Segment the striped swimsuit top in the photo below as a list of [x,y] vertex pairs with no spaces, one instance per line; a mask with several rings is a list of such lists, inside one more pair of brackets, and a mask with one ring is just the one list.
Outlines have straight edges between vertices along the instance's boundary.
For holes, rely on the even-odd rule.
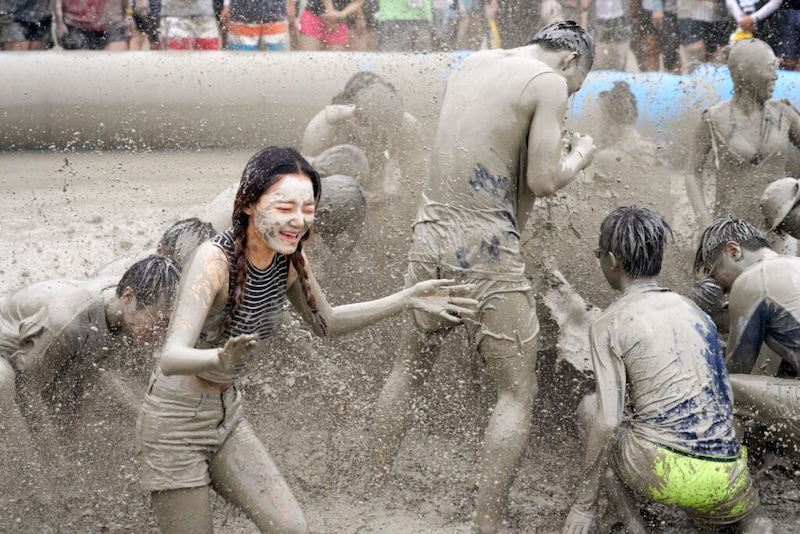
[[[244,334],[257,334],[260,341],[274,333],[281,324],[290,264],[290,256],[276,253],[272,262],[266,269],[258,269],[246,260],[247,274],[242,301],[231,317],[230,323],[221,334],[217,334],[220,322],[228,316],[233,302],[236,274],[233,268],[236,262],[233,237],[230,230],[217,235],[212,242],[224,251],[229,261],[229,287],[228,302],[222,313],[209,317],[201,337],[200,345],[222,347],[229,338]],[[198,375],[213,382],[227,383],[239,378],[240,373],[212,371]]]

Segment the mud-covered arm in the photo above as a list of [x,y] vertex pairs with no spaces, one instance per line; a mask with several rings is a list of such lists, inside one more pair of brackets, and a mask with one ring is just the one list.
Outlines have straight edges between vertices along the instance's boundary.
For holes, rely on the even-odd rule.
[[396,146],[391,147],[392,156],[397,157],[400,168],[405,177],[412,183],[420,183],[424,182],[426,174],[426,167],[425,163],[428,159],[423,150],[423,137],[422,128],[419,122],[414,116],[407,112],[404,112],[403,119],[400,135]]
[[566,82],[561,76],[554,74],[543,74],[531,81],[523,96],[534,109],[528,136],[527,184],[530,191],[538,197],[551,195],[574,180],[578,172],[583,169],[591,162],[595,148],[591,138],[583,135],[573,134],[571,141],[571,150],[565,154],[562,149],[562,138],[567,101],[569,96]]
[[768,305],[764,298],[758,293],[754,293],[740,283],[731,293],[729,302],[730,324],[730,329],[726,360],[726,367],[730,373],[751,373],[756,362],[767,332]]
[[708,209],[701,180],[705,167],[707,158],[713,147],[709,112],[706,109],[703,113],[694,135],[694,141],[690,159],[690,167],[685,174],[685,183],[688,197],[700,227],[702,230],[712,223],[711,215]]
[[590,329],[591,351],[596,382],[597,408],[595,419],[586,439],[586,453],[584,466],[575,502],[571,510],[578,515],[593,517],[598,495],[607,466],[616,430],[622,421],[626,381],[626,370],[618,350],[613,347],[610,332],[604,329],[598,332],[594,325]]
[[[449,280],[428,280],[418,283],[411,287],[379,299],[331,307],[327,300],[306,261],[306,268],[318,311],[327,320],[328,336],[332,337],[351,333],[381,320],[394,316],[403,311],[412,308],[430,313],[454,322],[459,322],[461,316],[470,316],[474,314],[478,304],[476,300],[450,295],[451,289],[456,296],[465,286],[455,285]],[[316,334],[321,337],[322,333],[305,296],[300,280],[294,275],[289,281],[287,297]]]
[[207,349],[199,349],[195,347],[205,321],[215,302],[226,288],[229,271],[228,262],[224,252],[213,243],[204,243],[197,250],[189,265],[184,268],[160,361],[160,368],[165,375],[182,374],[196,374],[211,370],[220,369],[219,350],[215,348]]
[[305,156],[317,156],[325,150],[333,146],[335,141],[336,133],[341,123],[352,118],[354,107],[347,105],[329,105],[317,114],[307,125],[302,138],[301,151]]

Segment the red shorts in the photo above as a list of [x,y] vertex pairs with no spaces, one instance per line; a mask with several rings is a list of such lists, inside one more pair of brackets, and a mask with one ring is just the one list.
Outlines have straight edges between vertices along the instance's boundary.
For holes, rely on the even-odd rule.
[[298,31],[302,34],[310,36],[324,44],[330,46],[346,46],[348,42],[348,29],[347,24],[343,22],[333,27],[328,26],[324,20],[305,9],[299,20],[299,26]]

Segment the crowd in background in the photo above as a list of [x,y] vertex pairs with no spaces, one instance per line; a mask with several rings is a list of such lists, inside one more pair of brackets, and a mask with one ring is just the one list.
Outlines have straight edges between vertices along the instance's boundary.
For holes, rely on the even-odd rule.
[[332,50],[404,52],[444,51],[519,46],[540,27],[559,20],[576,20],[595,36],[598,52],[595,69],[689,73],[700,63],[721,61],[720,53],[731,41],[754,36],[767,42],[775,50],[784,69],[797,70],[800,65],[800,0],[502,0],[375,0],[0,0],[0,44],[4,50],[27,50],[60,47],[65,49],[122,50],[159,49],[305,51]]

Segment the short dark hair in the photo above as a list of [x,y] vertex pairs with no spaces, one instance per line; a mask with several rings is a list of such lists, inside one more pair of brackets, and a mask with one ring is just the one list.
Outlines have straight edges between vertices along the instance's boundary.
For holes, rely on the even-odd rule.
[[719,257],[728,242],[735,242],[741,247],[752,251],[771,247],[765,236],[754,226],[745,220],[731,217],[724,217],[716,220],[703,231],[695,257],[693,269],[694,273],[708,273]]
[[689,297],[701,310],[712,317],[722,311],[722,306],[725,300],[725,294],[723,289],[713,278],[707,277],[695,282],[691,290]]
[[568,20],[566,21],[559,21],[544,27],[532,38],[528,45],[536,44],[547,50],[556,51],[567,50],[575,52],[579,55],[582,61],[586,62],[587,70],[591,68],[595,55],[595,45],[594,40],[591,35],[587,32],[575,21]]
[[131,288],[137,300],[137,305],[142,306],[151,305],[163,301],[173,304],[180,278],[181,266],[169,258],[153,254],[136,262],[124,273],[117,286],[116,295],[121,298],[126,288]]
[[626,275],[633,279],[654,277],[660,273],[666,241],[667,231],[672,236],[672,229],[660,214],[648,209],[635,206],[626,206],[613,210],[601,223],[599,246],[603,252],[611,252],[619,260]]
[[204,222],[196,217],[179,220],[165,231],[159,242],[162,255],[175,261],[182,267],[183,267],[190,256],[199,245],[216,235],[216,231],[210,223]]

